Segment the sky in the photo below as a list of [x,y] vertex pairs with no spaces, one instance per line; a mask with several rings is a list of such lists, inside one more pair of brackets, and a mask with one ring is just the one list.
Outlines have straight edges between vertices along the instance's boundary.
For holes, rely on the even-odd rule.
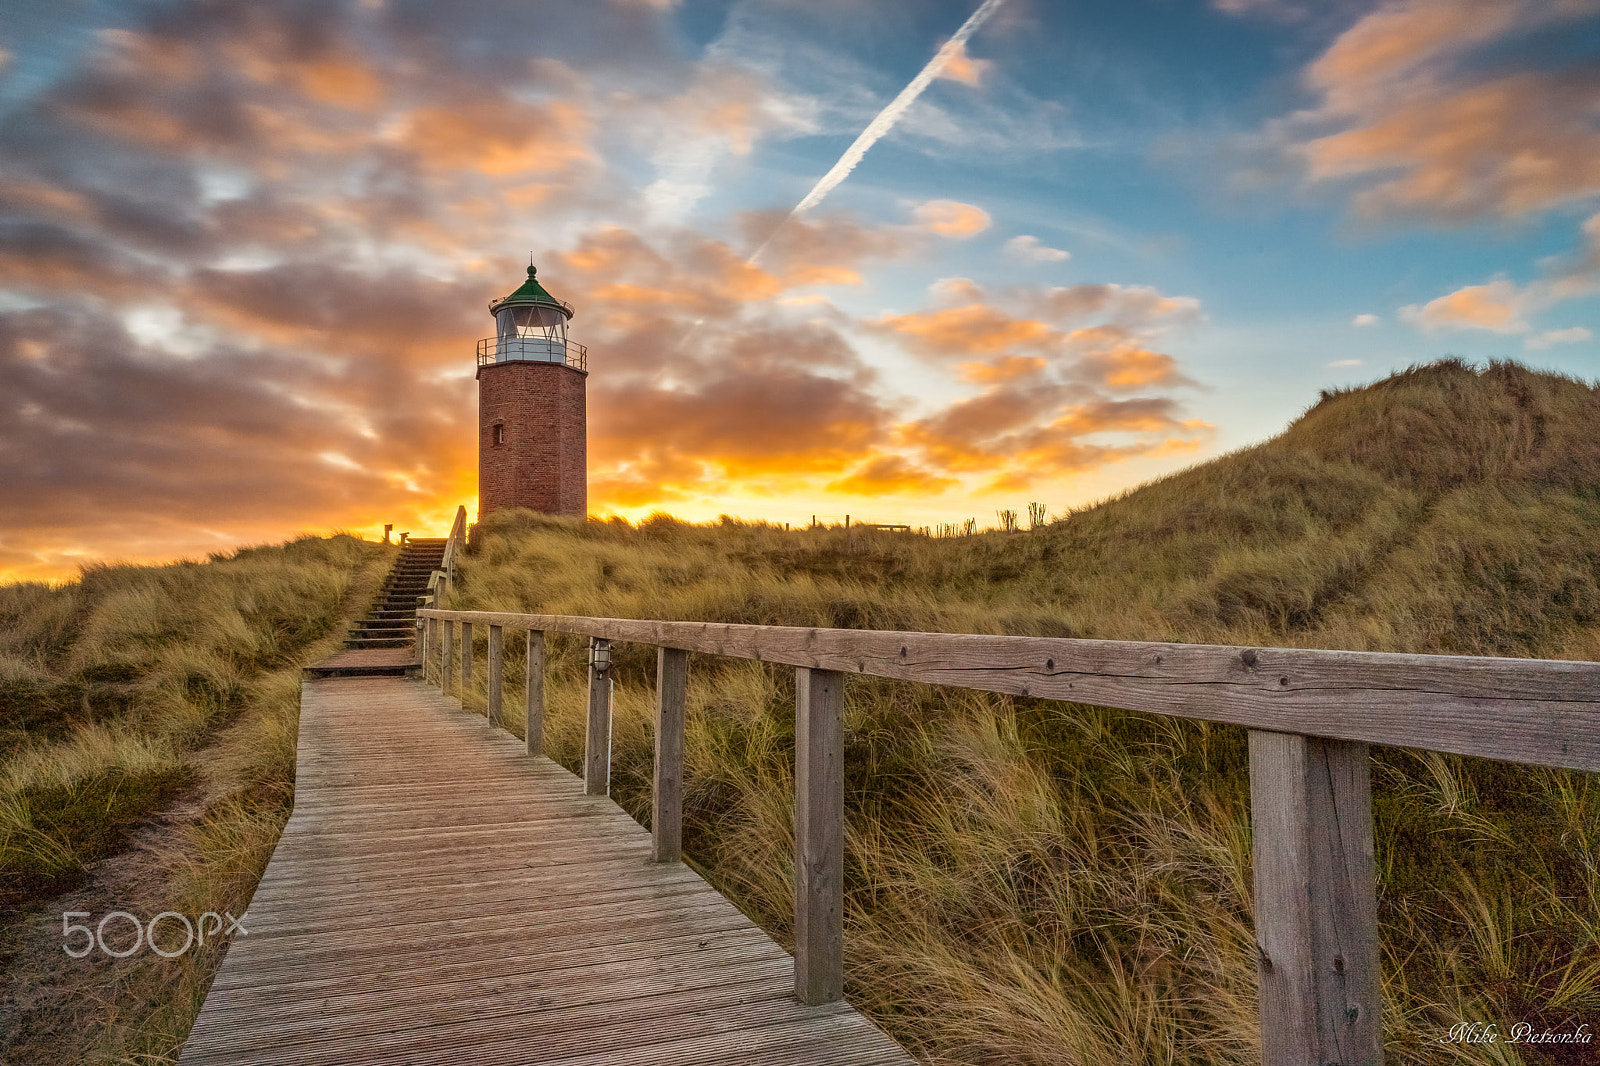
[[486,304],[518,287],[531,257],[546,288],[575,307],[571,338],[588,346],[589,506],[597,516],[901,522],[935,527],[1041,503],[1054,514],[1275,435],[1320,395],[1443,356],[1515,360],[1591,380],[1600,370],[1600,0],[591,0],[252,0],[0,0],[0,580],[63,580],[91,560],[163,561],[328,530],[444,535],[457,504],[476,510],[476,340],[494,333]]

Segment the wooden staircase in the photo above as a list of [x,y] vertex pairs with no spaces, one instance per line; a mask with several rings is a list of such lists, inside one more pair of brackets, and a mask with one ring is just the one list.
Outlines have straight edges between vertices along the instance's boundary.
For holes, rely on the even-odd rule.
[[415,637],[415,617],[418,597],[426,591],[430,574],[441,566],[447,541],[443,538],[431,539],[410,539],[400,554],[373,606],[366,617],[354,622],[345,644],[346,649],[401,648],[413,645]]
[[415,666],[416,613],[420,596],[427,592],[430,574],[446,566],[447,538],[427,539],[410,538],[403,548],[366,617],[353,622],[342,651],[321,662],[303,669],[303,676],[309,680],[331,678],[403,676]]

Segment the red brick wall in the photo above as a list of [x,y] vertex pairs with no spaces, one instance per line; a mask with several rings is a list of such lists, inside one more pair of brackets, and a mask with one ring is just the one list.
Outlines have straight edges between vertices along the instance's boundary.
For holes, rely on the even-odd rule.
[[[545,513],[583,516],[587,514],[586,469],[586,373],[557,362],[511,361],[486,365],[477,370],[480,389],[479,450],[480,517],[500,509],[526,508]],[[504,443],[494,443],[494,426],[504,425]]]

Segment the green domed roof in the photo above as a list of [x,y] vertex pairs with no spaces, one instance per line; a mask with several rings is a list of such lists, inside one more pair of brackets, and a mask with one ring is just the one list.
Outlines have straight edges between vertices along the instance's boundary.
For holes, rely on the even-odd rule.
[[569,320],[575,314],[571,305],[554,297],[541,286],[536,277],[536,266],[530,265],[527,269],[527,280],[511,294],[490,304],[489,309],[492,314],[507,306],[519,306],[542,305],[561,310]]

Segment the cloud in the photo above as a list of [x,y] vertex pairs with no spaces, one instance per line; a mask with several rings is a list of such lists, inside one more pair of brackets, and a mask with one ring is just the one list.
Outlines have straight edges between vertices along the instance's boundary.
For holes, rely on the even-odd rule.
[[1004,246],[1007,253],[1015,257],[1036,262],[1060,262],[1070,259],[1070,252],[1043,245],[1036,236],[1023,234],[1009,239]]
[[993,67],[993,61],[973,58],[968,55],[965,42],[963,40],[948,58],[937,77],[956,81],[973,88],[980,88],[984,78]]
[[1064,393],[1014,389],[1002,386],[973,399],[961,401],[933,416],[899,427],[902,443],[918,447],[936,467],[954,472],[990,474],[984,487],[989,492],[1019,491],[1044,480],[1060,478],[1135,456],[1199,447],[1213,428],[1200,421],[1179,419],[1177,402],[1167,397],[1118,401],[1099,399],[1084,403],[1062,404]]
[[[904,314],[886,314],[865,324],[870,330],[896,338],[909,352],[941,364],[955,363],[958,374],[969,382],[1004,382],[1048,368],[1059,377],[1119,391],[1154,385],[1171,387],[1195,384],[1178,370],[1176,359],[1147,345],[1168,327],[1163,320],[1186,321],[1198,314],[1198,303],[1190,298],[1169,298],[1147,288],[1103,285],[1018,290],[1003,295],[1000,303],[990,302],[981,288],[966,279],[947,279],[934,287],[934,295],[948,306]],[[1074,322],[1099,317],[1099,322],[1071,328]]]
[[932,357],[955,357],[999,355],[1021,348],[1058,343],[1064,338],[1060,331],[1041,321],[1014,317],[1006,312],[984,304],[974,303],[958,307],[935,311],[881,316],[872,325],[897,334],[908,349]]
[[746,242],[763,246],[762,262],[788,285],[832,284],[856,284],[861,280],[860,270],[866,263],[903,258],[919,247],[914,235],[894,226],[868,224],[843,211],[816,217],[786,219],[782,211],[753,211],[740,213],[736,223]]
[[957,479],[939,475],[918,467],[901,455],[891,454],[875,457],[854,470],[849,475],[828,484],[827,489],[838,493],[876,498],[891,495],[902,495],[923,497],[936,496],[961,484]]
[[1549,330],[1524,339],[1524,347],[1531,350],[1540,350],[1560,344],[1575,343],[1591,340],[1593,335],[1589,329],[1582,327],[1573,327],[1564,329]]
[[[1501,277],[1483,284],[1464,287],[1421,305],[1409,305],[1399,310],[1400,319],[1429,331],[1441,328],[1476,328],[1504,334],[1529,333],[1533,328],[1530,317],[1559,303],[1591,295],[1600,289],[1600,213],[1589,218],[1581,227],[1582,247],[1572,255],[1547,261],[1544,275],[1521,286]],[[1553,330],[1525,342],[1528,348],[1540,348],[1565,342],[1571,330]]]
[[989,214],[977,206],[947,199],[937,199],[916,206],[914,216],[922,227],[938,235],[965,239],[989,228],[991,221]]
[[1013,289],[992,296],[969,279],[951,277],[932,286],[933,307],[916,312],[882,315],[864,325],[935,365],[950,367],[962,381],[981,386],[982,391],[896,427],[896,439],[902,448],[921,454],[924,467],[944,474],[984,476],[987,491],[1010,491],[1129,457],[1198,447],[1211,433],[1207,425],[1180,417],[1178,400],[1170,396],[1125,394],[1195,385],[1180,370],[1176,358],[1150,346],[1156,337],[1199,316],[1199,303],[1187,297],[1168,297],[1150,288],[1109,285]]
[[560,100],[543,105],[527,104],[504,97],[491,97],[441,106],[421,107],[406,116],[396,142],[413,153],[423,167],[467,169],[496,176],[559,171],[594,158],[588,146],[590,122],[581,108]]
[[1395,0],[1367,14],[1344,32],[1305,72],[1306,85],[1321,97],[1317,106],[1272,123],[1267,134],[1300,160],[1309,183],[1350,182],[1357,213],[1372,219],[1409,216],[1457,223],[1487,216],[1513,218],[1600,195],[1600,130],[1592,120],[1600,99],[1600,77],[1590,64],[1567,62],[1559,44],[1561,25],[1600,13],[1596,0]]
[[689,209],[712,191],[711,180],[718,166],[729,156],[748,156],[760,139],[768,135],[788,136],[816,132],[813,103],[778,90],[767,76],[743,66],[713,58],[697,66],[690,84],[681,92],[656,103],[643,100],[634,121],[648,126],[647,137],[657,141],[650,157],[658,175],[642,194],[659,221],[681,222]]
[[1333,361],[1327,364],[1331,368],[1353,367],[1363,365],[1364,360],[1356,359],[1343,359]]
[[1376,315],[1369,313],[1363,313],[1355,316],[1352,321],[1352,324],[1358,327],[1371,327],[1380,324],[1380,319]]
[[1485,330],[1500,333],[1520,333],[1528,331],[1530,327],[1525,318],[1528,307],[1527,293],[1506,279],[1498,279],[1486,284],[1467,286],[1421,305],[1409,305],[1401,308],[1399,314],[1402,320],[1431,332],[1440,328]]

